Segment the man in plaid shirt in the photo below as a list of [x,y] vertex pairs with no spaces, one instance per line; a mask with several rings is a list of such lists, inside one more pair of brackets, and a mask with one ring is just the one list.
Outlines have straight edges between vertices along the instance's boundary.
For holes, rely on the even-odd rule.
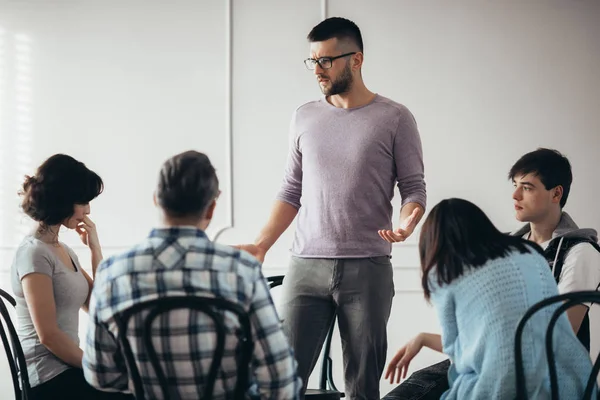
[[[301,381],[298,377],[293,353],[281,329],[279,319],[258,261],[249,255],[234,248],[211,242],[204,232],[212,218],[219,192],[217,175],[207,156],[197,152],[189,151],[173,157],[165,162],[160,173],[155,202],[162,212],[164,228],[154,229],[148,238],[127,252],[107,259],[98,267],[89,310],[90,317],[83,363],[85,377],[92,386],[105,391],[126,391],[132,388],[123,356],[116,340],[118,335],[114,315],[140,302],[161,297],[184,295],[209,295],[226,299],[241,305],[247,312],[251,322],[254,350],[248,385],[264,399],[298,399]],[[216,339],[212,322],[202,314],[191,314],[186,310],[178,310],[156,320],[155,344],[162,365],[168,378],[174,376],[179,399],[202,399],[203,383],[212,359],[213,347]],[[128,332],[147,398],[161,398],[160,387],[142,345],[140,320],[132,317]],[[232,398],[236,381],[236,347],[239,343],[235,334],[227,334],[225,351],[213,394],[214,399]],[[234,333],[239,325],[234,317],[225,320],[229,331]]]

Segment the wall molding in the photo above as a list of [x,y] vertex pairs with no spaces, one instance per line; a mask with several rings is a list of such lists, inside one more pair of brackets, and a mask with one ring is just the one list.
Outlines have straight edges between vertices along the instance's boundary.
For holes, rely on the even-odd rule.
[[[233,60],[234,56],[233,47],[233,0],[226,0],[225,5],[225,72],[225,138],[227,174],[226,173],[228,190],[227,201],[228,219],[225,225],[217,230],[212,240],[217,241],[224,232],[235,227],[234,194],[234,176],[233,171],[234,167],[233,154],[233,69]],[[328,0],[321,0],[320,11],[322,20],[326,19],[328,15]]]
[[321,19],[324,20],[328,18],[328,0],[321,0]]
[[227,202],[228,218],[226,225],[217,230],[212,241],[218,241],[219,237],[226,231],[234,227],[235,220],[234,209],[234,181],[233,170],[234,166],[233,161],[233,56],[233,0],[226,0],[225,5],[225,45],[226,49],[225,54],[225,139],[227,172],[226,177],[228,191],[227,196]]

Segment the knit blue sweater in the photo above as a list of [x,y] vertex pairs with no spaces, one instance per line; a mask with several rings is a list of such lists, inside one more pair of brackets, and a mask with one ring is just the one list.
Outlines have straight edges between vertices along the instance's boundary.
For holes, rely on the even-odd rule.
[[[431,299],[441,323],[443,351],[453,361],[449,371],[450,388],[441,399],[514,399],[516,395],[516,379],[514,355],[515,331],[520,319],[531,306],[545,298],[559,294],[546,260],[537,253],[521,254],[513,251],[509,256],[490,261],[480,268],[467,270],[462,276],[447,285],[438,286],[433,274],[429,276],[432,288]],[[569,399],[581,398],[592,367],[589,355],[574,334],[567,317],[564,313],[557,323],[554,334],[557,371],[559,382],[560,398]],[[550,397],[550,385],[544,344],[546,327],[557,305],[548,307],[538,312],[526,325],[523,337],[523,349],[524,367],[529,398],[542,399]]]

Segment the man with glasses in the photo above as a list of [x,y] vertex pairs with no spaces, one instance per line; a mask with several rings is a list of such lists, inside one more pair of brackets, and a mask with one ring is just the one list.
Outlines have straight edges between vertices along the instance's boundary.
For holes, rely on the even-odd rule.
[[[368,90],[362,79],[363,43],[359,28],[351,21],[341,18],[328,18],[313,28],[309,34],[310,56],[305,62],[306,67],[313,71],[324,97],[300,106],[292,117],[288,162],[283,183],[269,219],[254,244],[239,246],[262,261],[270,248],[298,215],[291,264],[284,281],[282,308],[283,325],[297,357],[299,374],[303,380],[303,391],[314,367],[329,328],[337,315],[344,356],[346,394],[349,399],[379,399],[379,381],[385,365],[387,342],[386,328],[394,293],[391,259],[391,243],[404,241],[412,233],[424,212],[426,199],[421,143],[415,119],[406,107]],[[403,199],[398,228],[393,231],[391,202],[396,184]]]

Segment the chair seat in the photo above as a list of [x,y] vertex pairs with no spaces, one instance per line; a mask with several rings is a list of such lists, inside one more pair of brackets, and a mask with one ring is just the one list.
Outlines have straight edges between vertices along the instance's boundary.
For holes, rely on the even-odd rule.
[[318,389],[307,389],[305,395],[305,399],[318,400],[337,400],[341,399],[341,393],[337,391],[332,390]]

